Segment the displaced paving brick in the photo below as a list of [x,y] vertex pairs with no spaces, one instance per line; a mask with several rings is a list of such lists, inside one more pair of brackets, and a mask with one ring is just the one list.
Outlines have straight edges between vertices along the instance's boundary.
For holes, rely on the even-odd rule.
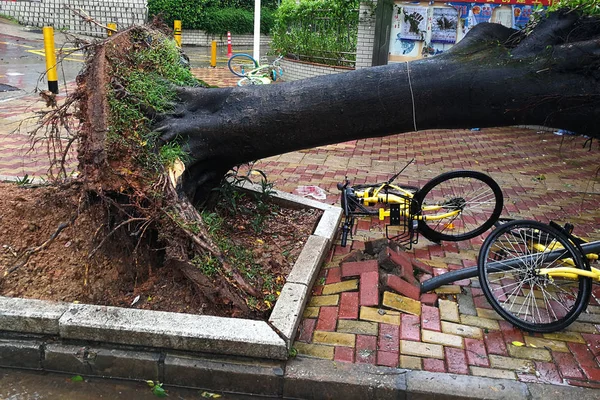
[[335,268],[328,269],[327,272],[327,277],[325,281],[325,284],[329,284],[341,282],[341,268],[339,267],[333,267]]
[[559,340],[568,342],[579,343],[585,343],[585,341],[581,334],[576,332],[557,332],[553,333],[549,333],[543,334],[543,337],[547,339]]
[[401,311],[410,314],[419,316],[421,313],[421,304],[420,302],[404,296],[401,296],[387,291],[384,292],[383,305],[393,309]]
[[387,287],[402,295],[406,296],[417,301],[420,299],[421,293],[420,287],[407,282],[399,277],[389,273],[386,277],[386,281],[385,283]]
[[451,322],[443,321],[441,322],[442,328],[442,332],[461,336],[470,338],[481,339],[483,338],[483,334],[481,329],[477,327],[473,327],[465,325],[453,323]]
[[428,358],[444,359],[443,347],[440,345],[431,343],[413,342],[414,341],[400,340],[400,353],[406,355]]
[[377,338],[373,336],[357,335],[356,340],[355,355],[356,363],[376,364],[376,359],[377,346],[376,344]]
[[424,260],[424,262],[433,268],[440,268],[447,269],[447,264],[443,259],[439,258],[433,258],[430,260]]
[[489,355],[490,365],[494,368],[505,369],[517,371],[527,373],[535,373],[535,367],[533,362],[529,360],[507,357],[495,355]]
[[316,327],[316,330],[323,331],[335,331],[337,322],[338,311],[338,307],[321,307],[319,314],[319,316]]
[[400,368],[404,368],[414,370],[422,370],[422,360],[420,357],[416,357],[404,355],[400,355],[400,365],[399,363]]
[[366,260],[368,261],[346,262],[341,265],[341,276],[345,278],[355,276],[360,276],[361,273],[366,272],[378,272],[378,265],[376,260]]
[[393,352],[385,351],[377,350],[377,365],[387,366],[390,367],[397,368],[399,364],[399,352]]
[[386,324],[379,324],[379,331],[377,349],[388,352],[398,352],[399,346],[399,342],[400,326],[396,325]]
[[388,253],[390,261],[401,267],[404,271],[408,271],[412,272],[413,266],[410,258],[403,252],[397,252],[392,249],[389,249]]
[[490,363],[487,355],[485,346],[483,341],[469,338],[465,338],[465,346],[467,359],[469,364],[472,365],[484,367],[489,367]]
[[359,312],[359,292],[345,292],[341,294],[339,310],[339,319],[357,319]]
[[359,302],[361,306],[374,306],[379,305],[379,272],[364,272],[360,276]]
[[355,335],[346,333],[333,332],[315,331],[313,334],[313,343],[318,344],[326,344],[335,346],[355,347]]
[[457,303],[449,300],[440,299],[439,302],[440,316],[441,320],[459,323],[460,319]]
[[297,340],[306,342],[310,342],[312,338],[312,335],[315,329],[316,323],[316,319],[304,319],[300,324],[298,332]]
[[375,322],[364,321],[348,320],[338,320],[337,332],[357,334],[377,336],[379,324]]
[[350,347],[335,347],[334,355],[334,359],[335,361],[344,362],[348,362],[353,363],[354,361],[354,349]]
[[544,362],[536,361],[535,364],[536,371],[536,375],[540,380],[540,381],[544,383],[563,384],[562,380],[557,368],[553,363],[549,362]]
[[463,338],[459,336],[440,332],[426,330],[422,329],[421,334],[423,342],[439,344],[445,346],[449,346],[461,348],[463,347]]
[[364,242],[365,252],[366,253],[372,255],[376,255],[386,248],[388,247],[388,245],[389,241],[385,238],[381,238],[381,239],[372,240]]
[[441,331],[440,316],[440,312],[438,308],[422,304],[421,324],[423,329],[425,329],[439,332]]
[[385,310],[376,308],[368,307],[360,307],[360,318],[361,320],[392,324],[400,325],[400,313],[396,311]]
[[403,314],[401,320],[400,338],[405,340],[420,341],[420,333],[421,329],[420,322],[420,317],[408,314]]
[[353,280],[349,280],[331,284],[327,285],[324,285],[322,293],[324,295],[330,295],[343,292],[353,291],[358,289],[358,285],[359,281],[357,278]]
[[326,296],[312,296],[309,301],[308,305],[313,307],[316,306],[318,307],[323,306],[337,306],[339,302],[339,295],[328,295]]
[[303,318],[317,318],[319,313],[320,307],[314,307],[306,306],[303,313]]
[[515,372],[507,370],[487,368],[484,368],[475,366],[471,366],[470,369],[472,375],[484,377],[503,379],[509,379],[516,380],[516,376]]
[[294,347],[298,352],[300,354],[320,358],[332,360],[334,356],[334,347],[330,346],[303,343],[301,342],[295,342]]
[[503,337],[502,332],[496,331],[489,331],[484,337],[486,346],[489,354],[494,354],[508,356],[508,352]]
[[433,269],[432,266],[419,260],[415,258],[411,259],[411,261],[414,268],[424,273],[431,274],[433,273]]
[[430,358],[424,358],[423,361],[423,369],[430,372],[437,372],[442,373],[446,372],[446,369],[445,364],[443,360],[434,359]]
[[433,293],[426,293],[421,295],[420,299],[421,303],[427,305],[432,306],[436,306],[438,301],[438,297],[437,294]]
[[471,315],[461,315],[461,323],[465,325],[474,326],[490,330],[498,330],[501,328],[496,320],[483,318]]
[[461,288],[460,286],[450,285],[443,285],[433,291],[438,294],[457,294],[461,293]]
[[490,319],[500,321],[504,320],[496,311],[488,309],[480,308],[476,308],[477,316],[481,317],[482,318]]
[[528,336],[525,336],[525,342],[529,347],[538,348],[545,348],[557,352],[570,352],[565,342]]
[[464,350],[456,348],[446,347],[445,350],[445,358],[447,365],[447,369],[449,373],[462,374],[468,374],[469,372],[466,355]]
[[548,350],[541,348],[536,348],[521,346],[516,346],[512,344],[508,344],[507,348],[510,356],[512,357],[532,360],[543,361],[551,361],[552,359],[550,352]]

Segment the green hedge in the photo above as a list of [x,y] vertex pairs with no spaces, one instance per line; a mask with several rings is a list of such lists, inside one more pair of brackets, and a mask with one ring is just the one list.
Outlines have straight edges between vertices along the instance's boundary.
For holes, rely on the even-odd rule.
[[[149,18],[161,14],[166,24],[173,27],[173,20],[181,20],[183,29],[199,29],[211,34],[221,35],[229,31],[235,34],[251,34],[254,30],[254,0],[149,0],[148,4]],[[263,6],[261,10],[261,32],[267,34],[271,31],[274,21],[273,13],[277,4],[276,0],[260,1]]]
[[357,38],[359,16],[358,12],[359,0],[303,0],[300,4],[296,4],[295,0],[284,0],[275,14],[275,25],[272,31],[273,40],[270,47],[275,51],[288,57],[306,61],[332,65],[349,66],[354,66]]

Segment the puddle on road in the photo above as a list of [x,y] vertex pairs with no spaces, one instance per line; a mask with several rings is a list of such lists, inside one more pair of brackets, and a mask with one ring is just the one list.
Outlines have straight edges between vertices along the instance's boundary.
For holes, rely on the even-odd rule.
[[[154,396],[145,382],[139,382],[109,380],[98,378],[87,378],[82,382],[72,382],[72,375],[66,375],[50,374],[16,370],[0,369],[0,400],[87,400],[110,399],[143,400],[155,400],[159,397]],[[168,394],[167,399],[187,400],[206,399],[201,390],[165,387]],[[259,399],[263,397],[223,394],[220,400],[237,400]]]

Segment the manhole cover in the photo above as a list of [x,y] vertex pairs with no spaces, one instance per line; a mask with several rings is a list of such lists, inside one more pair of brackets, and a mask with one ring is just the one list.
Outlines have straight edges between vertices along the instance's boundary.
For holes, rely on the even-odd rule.
[[15,91],[20,90],[17,88],[9,85],[3,84],[0,83],[0,92]]

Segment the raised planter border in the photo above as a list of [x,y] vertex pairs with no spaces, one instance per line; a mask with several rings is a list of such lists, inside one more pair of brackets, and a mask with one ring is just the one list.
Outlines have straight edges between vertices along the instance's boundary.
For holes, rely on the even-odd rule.
[[[308,239],[295,264],[268,321],[261,321],[124,308],[5,297],[0,296],[0,366],[44,369],[44,346],[49,335],[54,343],[59,341],[63,344],[89,342],[104,347],[112,345],[162,349],[169,351],[199,352],[220,355],[239,356],[277,360],[286,360],[311,287],[315,280],[320,266],[331,247],[342,215],[341,208],[275,190],[272,195],[275,201],[289,206],[320,209],[323,213],[313,233]],[[36,343],[26,347],[30,353],[39,347],[40,356],[33,365],[23,365],[24,359],[8,355],[16,350],[10,339],[14,336],[37,336]],[[260,193],[260,186],[245,184],[243,189]]]

